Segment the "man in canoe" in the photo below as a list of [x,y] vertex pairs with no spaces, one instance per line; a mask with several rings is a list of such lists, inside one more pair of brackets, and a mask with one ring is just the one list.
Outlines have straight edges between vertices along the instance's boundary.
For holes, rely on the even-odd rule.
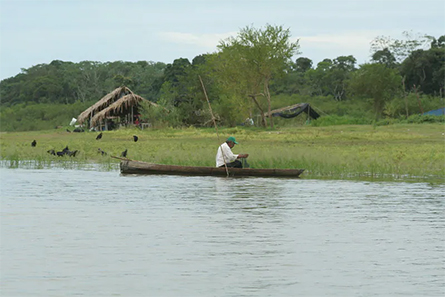
[[227,138],[227,139],[224,143],[219,146],[216,157],[216,167],[223,167],[226,165],[227,167],[238,168],[242,168],[242,162],[237,159],[246,158],[250,155],[246,154],[235,154],[230,150],[238,143],[235,138],[236,137],[231,136]]

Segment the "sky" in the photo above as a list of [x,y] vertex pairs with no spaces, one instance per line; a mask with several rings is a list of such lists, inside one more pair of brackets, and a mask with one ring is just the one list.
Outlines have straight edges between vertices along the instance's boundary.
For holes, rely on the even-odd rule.
[[326,58],[333,59],[339,56],[354,55],[359,65],[370,60],[370,42],[378,36],[385,36],[402,40],[402,32],[407,31],[417,34],[427,34],[437,38],[445,33],[445,0],[350,0],[346,1],[324,0],[183,0],[0,0],[0,80],[17,75],[24,69],[40,64],[48,64],[54,60],[78,62],[87,60],[101,62],[124,61],[148,61],[170,63],[179,58],[187,58],[191,61],[198,55],[216,52],[219,42],[229,37],[234,37],[245,27],[263,28],[268,24],[289,29],[293,43],[298,40],[301,53],[293,58],[306,57],[312,60],[314,65]]

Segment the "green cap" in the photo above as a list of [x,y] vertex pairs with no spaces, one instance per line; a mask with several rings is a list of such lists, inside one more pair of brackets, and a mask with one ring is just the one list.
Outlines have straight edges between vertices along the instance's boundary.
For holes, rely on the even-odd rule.
[[235,144],[239,144],[238,143],[235,139],[235,137],[231,136],[227,138],[227,141],[231,141],[235,143]]

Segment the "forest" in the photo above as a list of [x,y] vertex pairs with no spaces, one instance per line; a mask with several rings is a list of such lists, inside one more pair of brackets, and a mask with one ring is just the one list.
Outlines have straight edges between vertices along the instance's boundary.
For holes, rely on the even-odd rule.
[[339,56],[333,59],[325,59],[315,65],[309,57],[299,57],[300,47],[298,41],[292,43],[290,30],[279,26],[268,25],[263,28],[245,27],[236,36],[220,41],[216,52],[198,55],[191,61],[185,58],[175,59],[171,64],[149,61],[126,62],[122,61],[106,62],[84,61],[78,63],[56,60],[24,69],[15,76],[0,81],[0,131],[13,131],[43,130],[66,125],[84,110],[117,87],[126,86],[135,93],[169,110],[168,114],[147,105],[143,114],[143,120],[150,122],[155,127],[180,127],[212,125],[213,118],[221,125],[229,127],[243,124],[246,118],[254,118],[255,125],[272,128],[282,125],[300,125],[308,122],[303,120],[283,120],[264,116],[269,110],[299,103],[308,103],[322,116],[311,125],[390,123],[401,121],[443,121],[443,117],[419,117],[423,112],[444,107],[445,63],[445,35],[436,37],[425,35],[414,36],[408,32],[404,32],[404,38],[399,40],[384,36],[377,36],[371,44],[370,62],[359,65],[353,55]]

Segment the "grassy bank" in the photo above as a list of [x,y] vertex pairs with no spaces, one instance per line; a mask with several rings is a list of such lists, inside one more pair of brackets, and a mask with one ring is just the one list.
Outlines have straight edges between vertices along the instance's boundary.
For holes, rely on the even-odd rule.
[[[306,126],[287,128],[272,131],[255,128],[219,128],[219,138],[213,129],[181,129],[145,130],[127,129],[116,131],[104,132],[102,139],[96,140],[97,132],[69,133],[64,129],[44,131],[5,133],[0,134],[1,158],[7,166],[19,166],[30,160],[37,167],[65,164],[74,164],[78,166],[95,163],[112,168],[118,162],[109,155],[119,156],[122,151],[128,148],[128,158],[150,162],[165,164],[213,166],[217,147],[228,135],[234,135],[240,143],[234,149],[234,153],[250,153],[249,162],[254,168],[306,168],[304,176],[312,178],[350,178],[355,179],[366,178],[390,180],[419,180],[445,182],[445,124],[404,124],[402,125],[378,126],[364,125],[350,126],[310,127]],[[55,157],[46,152],[51,149],[61,151],[66,145],[71,150],[80,150],[76,157]],[[109,154],[105,156],[98,153],[98,147]],[[133,142],[133,134],[139,135],[139,142]],[[38,142],[36,147],[31,147],[31,143],[34,139]]]

